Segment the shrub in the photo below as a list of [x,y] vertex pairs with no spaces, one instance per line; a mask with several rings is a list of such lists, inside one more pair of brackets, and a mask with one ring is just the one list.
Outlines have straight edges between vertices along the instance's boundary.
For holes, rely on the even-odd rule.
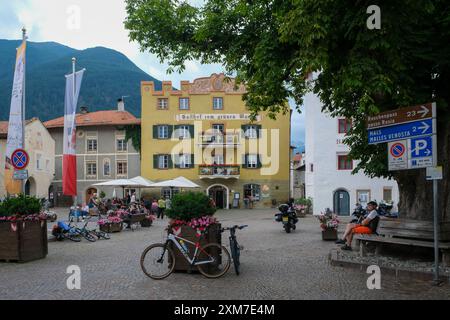
[[101,191],[99,195],[100,199],[104,199],[106,196],[105,192],[103,191]]
[[215,214],[216,210],[212,203],[210,198],[206,194],[199,192],[188,192],[186,193],[181,193],[174,196],[172,200],[171,209],[166,210],[166,213],[169,218],[174,219],[185,221],[190,221],[193,219],[199,218],[207,216],[212,216]]
[[25,216],[39,214],[41,210],[41,202],[38,198],[34,197],[26,196],[22,194],[15,198],[9,198],[4,201],[0,204],[0,216],[5,216],[7,217],[16,215],[21,216]]
[[308,207],[312,207],[313,201],[313,199],[311,198],[300,198],[295,201],[295,204],[299,205],[303,205]]

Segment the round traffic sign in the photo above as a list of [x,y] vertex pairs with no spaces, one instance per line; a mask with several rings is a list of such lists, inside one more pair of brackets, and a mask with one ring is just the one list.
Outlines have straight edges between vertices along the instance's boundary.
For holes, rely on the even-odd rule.
[[11,161],[13,166],[16,170],[23,170],[28,166],[29,162],[29,156],[27,152],[25,150],[21,149],[18,149],[14,151],[11,157]]
[[401,157],[405,153],[406,149],[404,144],[400,143],[394,143],[391,147],[390,152],[393,157],[397,158]]

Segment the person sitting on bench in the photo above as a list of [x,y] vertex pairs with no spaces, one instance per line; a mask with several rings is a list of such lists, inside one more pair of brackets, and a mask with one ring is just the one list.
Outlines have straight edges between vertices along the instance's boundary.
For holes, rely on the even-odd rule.
[[340,249],[352,251],[351,245],[354,234],[373,234],[376,230],[379,220],[379,216],[377,210],[378,204],[374,201],[372,201],[367,204],[367,210],[368,214],[364,218],[364,220],[360,223],[351,223],[347,225],[346,230],[343,236],[343,239],[337,241],[336,244],[344,244],[344,246]]

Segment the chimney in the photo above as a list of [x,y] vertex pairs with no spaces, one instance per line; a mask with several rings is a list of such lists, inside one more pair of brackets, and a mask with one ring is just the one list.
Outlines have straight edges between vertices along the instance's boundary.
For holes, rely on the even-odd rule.
[[117,105],[118,111],[125,111],[125,104],[123,99],[118,99],[118,107]]
[[81,107],[80,108],[81,114],[87,114],[89,113],[88,108],[87,106],[83,106]]

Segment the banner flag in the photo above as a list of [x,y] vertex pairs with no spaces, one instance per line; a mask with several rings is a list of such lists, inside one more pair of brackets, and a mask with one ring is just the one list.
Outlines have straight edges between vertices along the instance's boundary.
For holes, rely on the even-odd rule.
[[[75,73],[75,79],[73,74],[66,76],[65,110],[64,125],[63,172],[63,194],[67,196],[77,196],[77,171],[76,148],[76,114],[77,106],[83,75],[85,70],[80,71]],[[75,83],[75,93],[74,90],[74,81]]]
[[6,149],[6,156],[5,169],[12,170],[11,159],[12,154],[15,150],[24,148],[23,143],[23,128],[24,124],[22,111],[23,107],[23,97],[25,74],[25,64],[26,42],[25,40],[17,50],[14,78],[11,100],[7,142]]

